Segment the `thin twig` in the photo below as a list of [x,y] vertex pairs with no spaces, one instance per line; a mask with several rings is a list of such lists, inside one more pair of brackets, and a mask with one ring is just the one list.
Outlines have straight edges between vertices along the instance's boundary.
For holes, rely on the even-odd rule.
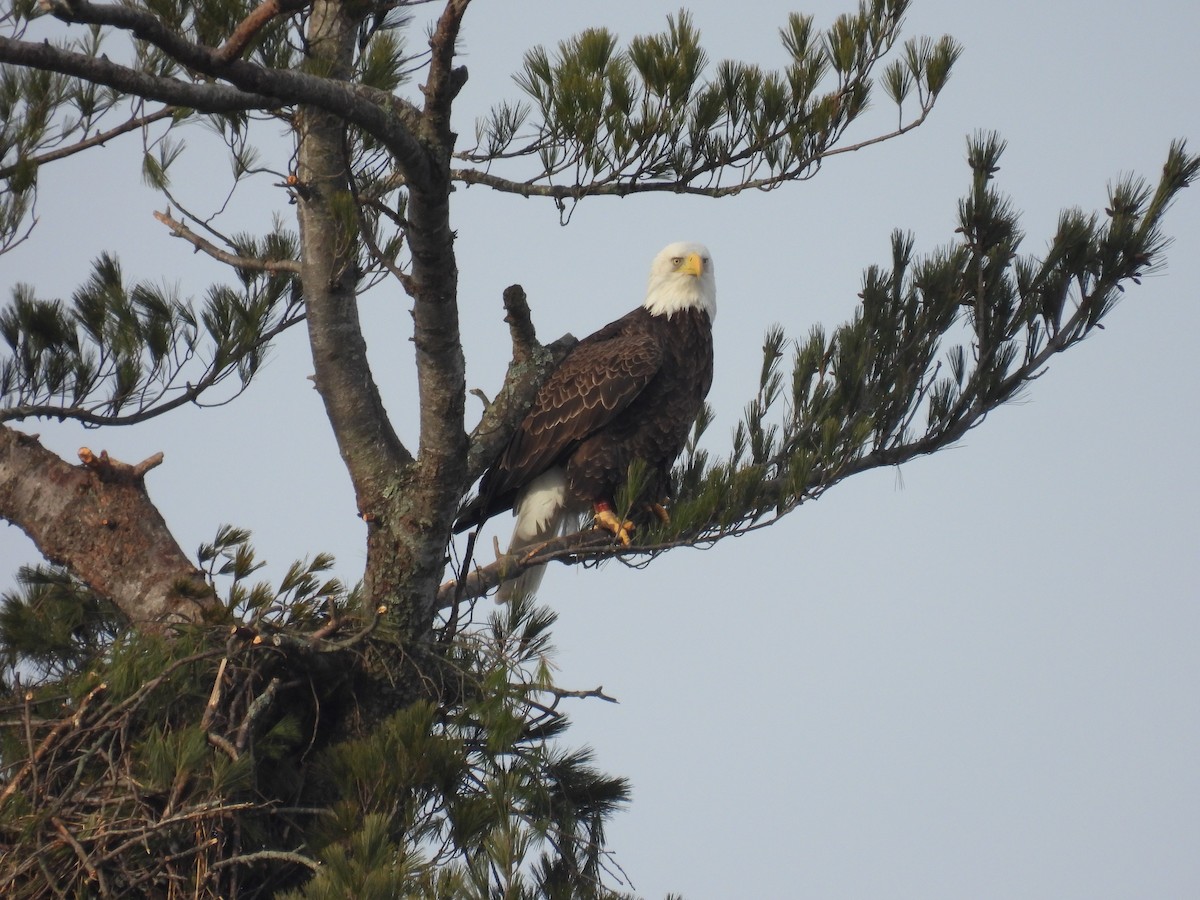
[[279,861],[292,862],[306,867],[313,871],[319,870],[320,863],[310,858],[297,853],[286,851],[264,850],[216,861],[210,866],[213,871],[235,864],[239,865],[252,864],[263,861]]
[[596,698],[612,703],[619,703],[618,699],[604,693],[603,686],[588,690],[575,690],[565,689],[553,686],[548,687],[532,685],[526,686],[527,692],[543,692],[551,694],[557,698]]

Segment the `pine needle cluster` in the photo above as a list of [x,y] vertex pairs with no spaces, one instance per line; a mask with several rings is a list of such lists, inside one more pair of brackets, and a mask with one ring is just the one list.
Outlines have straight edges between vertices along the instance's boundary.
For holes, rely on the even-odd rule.
[[[134,424],[188,403],[226,403],[246,388],[260,365],[266,348],[278,334],[304,319],[295,277],[286,273],[244,272],[241,286],[213,285],[200,309],[178,297],[172,289],[145,282],[127,285],[118,260],[106,253],[93,263],[91,276],[67,302],[37,298],[31,285],[17,285],[10,303],[0,313],[0,334],[8,352],[0,367],[0,422],[45,416],[74,419],[86,425]],[[266,252],[288,260],[295,254],[294,239],[280,232],[268,239]],[[204,395],[231,378],[237,385],[217,400]]]

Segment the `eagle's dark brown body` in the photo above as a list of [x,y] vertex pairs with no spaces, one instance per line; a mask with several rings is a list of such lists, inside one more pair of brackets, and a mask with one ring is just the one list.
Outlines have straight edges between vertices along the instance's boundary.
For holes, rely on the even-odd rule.
[[629,465],[639,459],[649,466],[651,477],[644,500],[657,503],[665,498],[670,482],[670,468],[680,453],[710,387],[713,374],[712,332],[708,312],[694,307],[676,311],[669,315],[655,315],[641,306],[578,343],[541,389],[510,443],[482,479],[479,496],[463,510],[456,527],[459,531],[512,507],[522,490],[534,479],[554,468],[565,469],[567,503],[578,512],[598,503],[612,503],[618,489],[626,482]]
[[[671,467],[683,448],[712,382],[713,371],[712,320],[716,313],[715,275],[710,251],[700,243],[678,242],[667,246],[652,260],[644,305],[581,341],[548,378],[509,443],[481,480],[479,494],[463,508],[455,525],[459,532],[511,507],[516,519],[508,551],[512,556],[555,537],[585,514],[592,513],[596,526],[610,532],[622,545],[630,544],[639,510],[665,519]],[[649,480],[631,510],[616,509],[616,493],[627,482],[632,462],[640,461],[648,467]],[[498,603],[534,593],[545,566],[532,566],[499,587]]]

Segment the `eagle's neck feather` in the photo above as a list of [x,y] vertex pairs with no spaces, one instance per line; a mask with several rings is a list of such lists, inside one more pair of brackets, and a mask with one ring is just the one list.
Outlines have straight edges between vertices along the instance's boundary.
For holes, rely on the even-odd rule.
[[715,320],[716,309],[715,290],[711,289],[711,279],[674,276],[657,280],[651,283],[643,306],[653,315],[671,317],[674,313],[694,309],[707,312],[710,322]]

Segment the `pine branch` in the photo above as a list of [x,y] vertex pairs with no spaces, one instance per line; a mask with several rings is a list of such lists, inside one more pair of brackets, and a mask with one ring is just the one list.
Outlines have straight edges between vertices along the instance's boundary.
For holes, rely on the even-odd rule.
[[104,57],[95,57],[65,50],[46,42],[27,42],[0,36],[0,62],[71,76],[90,83],[104,85],[134,96],[209,113],[226,113],[253,110],[274,110],[282,104],[279,98],[214,84],[199,83],[152,75],[115,63]]
[[[783,332],[767,335],[759,394],[748,405],[728,460],[700,475],[688,474],[689,494],[677,498],[669,525],[635,534],[634,544],[624,549],[590,530],[558,538],[498,559],[440,587],[440,606],[479,597],[530,568],[556,560],[569,564],[590,564],[612,558],[640,566],[666,551],[681,547],[710,547],[723,539],[768,527],[849,477],[879,467],[896,466],[951,446],[1043,374],[1051,358],[1077,345],[1097,328],[1126,284],[1155,266],[1166,243],[1158,227],[1175,194],[1200,176],[1200,156],[1189,155],[1181,141],[1172,146],[1158,187],[1153,193],[1135,180],[1120,181],[1111,191],[1108,229],[1079,230],[1068,215],[1044,260],[1020,260],[1014,252],[1020,235],[1016,214],[990,184],[1003,143],[991,134],[973,138],[968,155],[975,173],[972,195],[960,206],[962,244],[914,265],[910,236],[894,236],[892,269],[868,269],[859,313],[827,340],[819,330],[795,351],[791,405],[777,425],[767,421],[782,395],[779,367]],[[938,357],[939,342],[961,324],[965,315],[970,343]],[[929,421],[922,433],[911,433],[920,413]],[[1077,287],[1068,310],[1062,285]]]
[[[124,413],[109,399],[73,403],[31,400],[0,408],[0,422],[42,418],[71,419],[90,427],[135,425],[160,416],[186,405],[198,404],[205,395],[235,372],[245,359],[258,354],[283,332],[304,321],[305,313],[297,311],[285,314],[274,324],[256,333],[254,340],[243,346],[219,347],[214,357],[195,380],[182,387],[173,386],[171,377],[164,381],[157,393],[152,394],[148,382],[142,385],[134,411]],[[85,400],[110,376],[102,370],[96,370],[91,384],[77,386],[74,392],[77,401]],[[19,395],[37,391],[37,386],[17,387]],[[247,377],[233,396],[240,394],[250,384]],[[178,368],[176,374],[190,358],[188,354]],[[59,392],[43,391],[51,396]]]
[[[926,122],[961,50],[951,39],[910,41],[885,71],[883,81],[900,117],[897,128],[841,148],[836,145],[866,108],[875,69],[895,45],[907,1],[860,6],[858,13],[841,17],[823,36],[814,31],[811,18],[792,14],[781,35],[791,61],[781,70],[765,72],[755,64],[723,61],[713,76],[704,78],[706,58],[687,12],[669,17],[667,33],[635,38],[623,49],[605,29],[591,29],[560,43],[554,56],[539,46],[528,53],[518,82],[540,115],[531,137],[515,149],[530,108],[503,103],[477,126],[477,148],[457,153],[456,159],[485,165],[483,169],[455,168],[454,179],[524,196],[547,196],[562,205],[589,196],[626,196],[639,193],[670,192],[722,198],[748,190],[768,190],[815,175],[824,159],[899,137]],[[536,159],[535,174],[524,180],[509,179],[491,170],[498,163],[520,159]],[[916,88],[918,113],[904,121],[903,102]],[[817,90],[826,79],[834,82],[826,93]]]
[[627,170],[615,170],[604,178],[580,183],[541,183],[544,174],[522,181],[516,181],[497,175],[486,169],[454,168],[450,173],[454,180],[467,185],[482,185],[498,191],[526,197],[545,197],[560,201],[577,201],[589,197],[607,196],[620,198],[640,194],[667,193],[718,198],[734,196],[750,190],[768,191],[790,182],[806,180],[815,176],[823,160],[843,154],[857,152],[878,144],[898,138],[923,125],[932,111],[932,105],[923,108],[918,117],[893,130],[846,146],[832,147],[798,160],[789,168],[767,176],[742,180],[726,185],[696,182],[714,177],[734,161],[717,161],[668,177],[655,177],[649,165]]
[[158,121],[170,118],[178,112],[176,108],[168,106],[153,113],[132,118],[118,126],[92,135],[73,144],[23,159],[18,163],[0,168],[0,180],[11,178],[21,166],[31,166],[39,167],[74,155],[90,148],[104,145],[114,138],[130,132],[139,130]]
[[0,61],[74,76],[92,83],[106,85],[136,96],[214,114],[257,109],[274,110],[286,105],[307,104],[333,113],[373,135],[389,148],[410,180],[424,184],[433,174],[426,154],[415,137],[419,113],[410,103],[382,91],[293,70],[269,69],[237,58],[225,59],[218,50],[190,42],[146,10],[129,6],[91,3],[86,0],[44,0],[48,11],[63,22],[116,27],[154,46],[184,67],[234,84],[234,88],[153,76],[108,60],[67,51],[47,43],[31,43],[0,37]]

